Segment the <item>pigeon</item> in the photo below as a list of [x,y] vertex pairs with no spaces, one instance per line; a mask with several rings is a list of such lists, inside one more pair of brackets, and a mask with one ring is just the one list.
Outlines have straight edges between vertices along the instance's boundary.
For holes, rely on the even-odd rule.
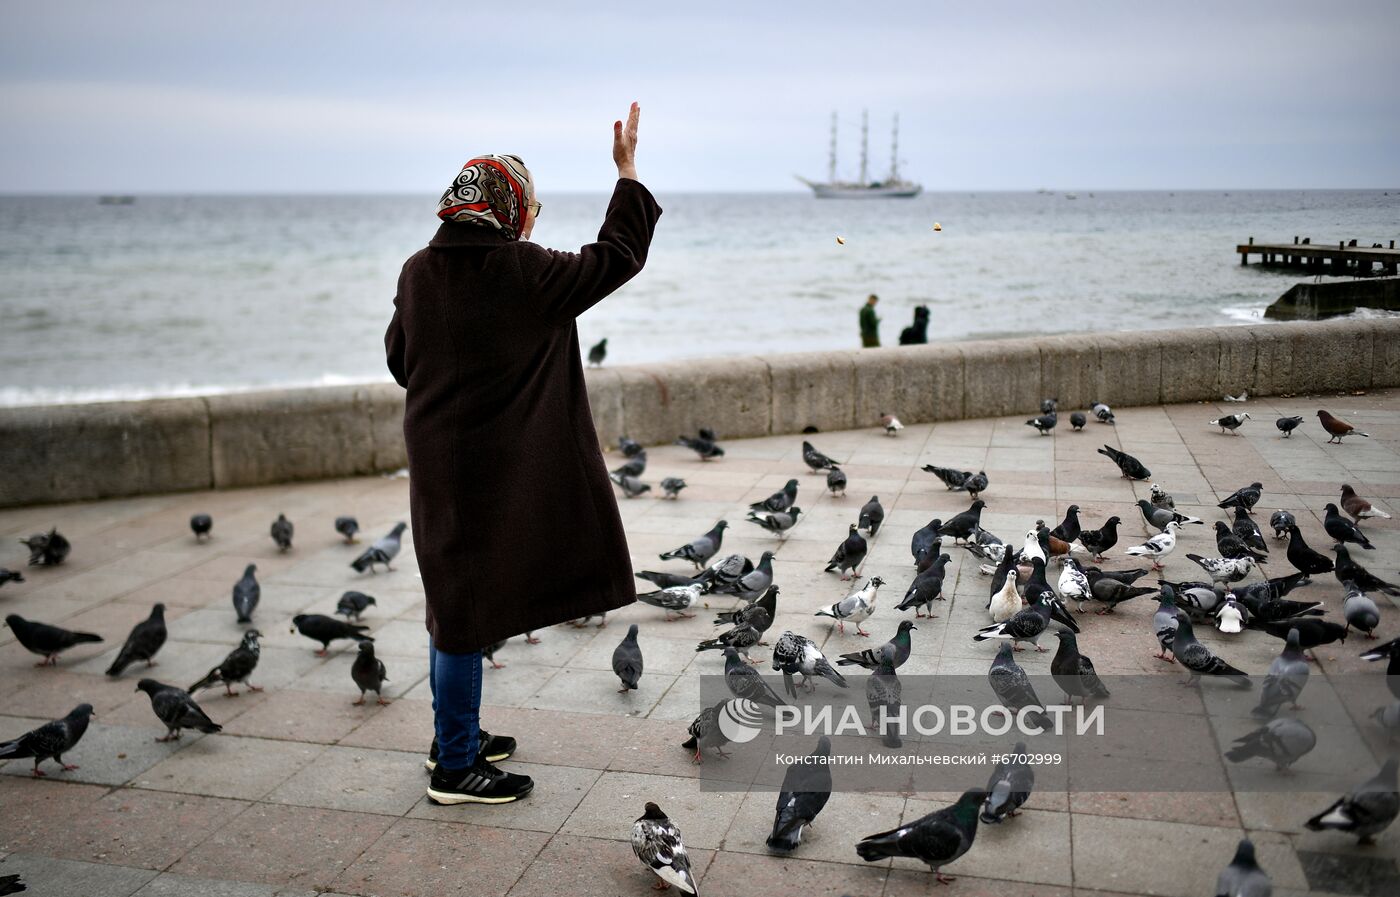
[[1369,661],[1388,660],[1385,678],[1387,686],[1393,696],[1400,700],[1400,638],[1396,638],[1368,650],[1360,655],[1361,659]]
[[1087,576],[1082,566],[1076,558],[1066,558],[1061,570],[1056,589],[1060,597],[1064,600],[1075,600],[1078,605],[1077,610],[1083,614],[1083,602],[1092,598],[1092,590]]
[[608,339],[604,337],[601,341],[591,346],[588,355],[588,361],[591,366],[596,367],[601,366],[606,357]]
[[1342,508],[1358,524],[1362,518],[1374,518],[1391,519],[1391,515],[1381,510],[1374,508],[1370,502],[1358,496],[1352,487],[1344,483],[1341,487],[1340,503]]
[[679,618],[692,618],[694,614],[686,613],[687,609],[693,606],[704,592],[703,586],[697,584],[674,586],[651,592],[637,594],[637,599],[645,604],[663,609],[666,613],[665,621],[670,622]]
[[1247,546],[1240,537],[1235,534],[1229,525],[1218,520],[1215,524],[1215,533],[1217,548],[1222,557],[1233,559],[1249,558],[1257,563],[1267,563],[1267,557],[1261,556]]
[[1296,524],[1290,524],[1287,528],[1289,535],[1289,541],[1286,554],[1289,563],[1301,572],[1310,576],[1333,571],[1334,567],[1332,560],[1312,549],[1305,541],[1300,530]]
[[951,883],[956,878],[942,874],[941,867],[958,859],[970,849],[975,839],[980,809],[988,794],[980,788],[966,791],[951,807],[936,811],[898,828],[868,836],[857,843],[856,850],[861,859],[872,862],[889,857],[909,857],[927,864],[940,884]]
[[1090,409],[1098,422],[1112,425],[1115,423],[1115,417],[1113,412],[1107,404],[1100,402],[1093,402]]
[[1331,829],[1358,835],[1359,844],[1374,844],[1374,835],[1389,826],[1400,812],[1400,795],[1397,791],[1397,757],[1388,757],[1376,776],[1362,784],[1328,808],[1306,822],[1306,828],[1315,831]]
[[[1000,564],[1004,562],[1007,555],[1007,548],[1000,538],[980,527],[975,528],[966,541],[961,546],[974,556]],[[941,521],[936,529],[941,528]],[[1016,551],[1009,552],[1014,556]]]
[[1170,654],[1180,620],[1180,611],[1176,603],[1176,591],[1169,583],[1161,582],[1161,599],[1153,617],[1153,630],[1160,647],[1159,652],[1153,655],[1156,659],[1175,663],[1175,657]]
[[1080,509],[1077,504],[1072,504],[1067,508],[1064,520],[1050,532],[1052,536],[1065,542],[1073,542],[1078,539],[1082,529],[1078,515]]
[[683,435],[679,436],[675,443],[690,449],[695,452],[701,461],[710,461],[724,456],[725,452],[723,448],[717,444],[713,436],[705,436],[706,430],[701,430],[700,435],[694,438]]
[[1012,568],[1007,571],[1001,588],[991,594],[991,598],[987,607],[993,623],[1003,623],[1022,610],[1022,600],[1016,588],[1017,578],[1016,568]]
[[[575,619],[569,622],[569,625],[575,628],[584,628],[595,616],[599,618],[599,623],[595,624],[595,628],[601,629],[606,627],[607,623],[607,610],[599,614],[590,614],[584,617]],[[527,642],[533,644],[537,644],[541,641],[537,639],[530,641],[527,637]]]
[[1217,583],[1196,581],[1172,583],[1158,581],[1163,585],[1173,589],[1179,607],[1196,620],[1212,617],[1223,606],[1227,593],[1224,587]]
[[[755,571],[755,564],[742,554],[732,553],[714,560],[694,578],[694,582],[701,584],[706,590],[731,593],[743,579]],[[758,584],[751,579],[752,584]]]
[[887,643],[880,651],[878,666],[866,680],[866,700],[871,716],[871,728],[881,735],[883,745],[892,749],[903,746],[896,722],[901,717],[902,685],[897,675],[894,661],[895,649]]
[[804,441],[802,445],[802,457],[805,464],[814,472],[834,469],[840,464],[814,448],[810,442]]
[[190,519],[190,527],[197,541],[201,541],[211,536],[213,522],[210,514],[193,514]]
[[660,560],[684,559],[691,562],[698,569],[703,569],[706,563],[717,554],[722,544],[723,532],[728,526],[727,520],[720,520],[707,533],[687,544],[659,555]]
[[998,700],[1011,714],[1021,715],[1026,722],[1047,731],[1053,728],[1053,721],[1043,712],[1044,704],[1037,696],[1025,670],[1014,661],[1012,644],[1003,642],[990,667],[988,676],[991,687]]
[[242,624],[251,622],[253,613],[260,600],[261,588],[255,577],[255,573],[257,568],[255,564],[248,564],[240,580],[234,584],[232,592],[232,600],[238,623]]
[[808,761],[789,765],[785,773],[780,794],[778,795],[772,832],[766,841],[767,848],[780,852],[791,852],[799,846],[804,828],[813,822],[829,800],[832,788],[832,779],[829,763],[824,759],[831,755],[831,740],[823,734]]
[[957,541],[967,541],[980,527],[980,515],[986,503],[976,498],[971,504],[968,510],[960,513],[946,521],[938,530],[939,536],[951,536]]
[[1306,574],[1294,573],[1286,576],[1236,587],[1229,592],[1247,609],[1252,620],[1267,622],[1301,616],[1320,616],[1325,612],[1321,607],[1321,602],[1307,602],[1288,600],[1283,597],[1308,578]]
[[355,684],[360,690],[360,698],[351,703],[355,706],[363,705],[365,701],[365,693],[371,690],[376,693],[378,706],[392,703],[383,697],[382,690],[383,683],[388,680],[385,664],[375,656],[373,643],[369,641],[359,642],[357,655],[351,666],[351,676]]
[[1321,424],[1330,436],[1328,442],[1340,444],[1344,436],[1353,435],[1369,438],[1369,434],[1358,431],[1354,426],[1324,410],[1319,410],[1317,414]]
[[796,523],[802,511],[799,507],[794,506],[783,511],[749,511],[745,518],[746,522],[751,522],[784,539],[787,533]]
[[856,524],[850,524],[847,537],[837,548],[823,571],[828,572],[839,572],[842,580],[851,579],[867,554],[868,548],[865,538],[860,535]]
[[1239,396],[1233,396],[1228,394],[1223,397],[1224,402],[1237,403],[1242,403],[1248,400],[1248,389],[1242,391]]
[[1034,787],[1034,769],[1023,760],[1027,752],[1025,742],[1017,742],[1010,754],[996,764],[986,786],[987,796],[981,808],[980,821],[986,824],[999,824],[1006,818],[1019,815],[1018,810],[1028,799]]
[[334,530],[342,536],[347,544],[353,544],[357,541],[356,536],[360,529],[359,524],[355,517],[347,516],[340,516],[335,518],[334,523]]
[[1081,530],[1078,541],[1085,549],[1092,553],[1096,561],[1101,560],[1107,552],[1117,544],[1118,537],[1117,528],[1122,520],[1116,516],[1111,516],[1099,530]]
[[1254,685],[1247,675],[1217,656],[1208,648],[1196,640],[1191,622],[1184,613],[1178,616],[1178,627],[1172,642],[1172,651],[1177,660],[1191,673],[1184,685],[1198,685],[1201,675],[1224,676],[1241,688],[1249,689]]
[[1151,572],[1149,568],[1135,568],[1118,571],[1106,571],[1096,566],[1091,566],[1085,570],[1087,576],[1094,579],[1112,579],[1127,585],[1133,585],[1144,576]]
[[1234,597],[1230,596],[1220,608],[1215,612],[1216,628],[1224,634],[1237,634],[1242,631],[1245,612]]
[[[909,632],[918,628],[911,622],[903,619],[899,625],[896,633],[886,645],[891,646],[894,652],[892,659],[894,665],[897,669],[906,662],[912,650],[912,638]],[[841,655],[837,662],[839,666],[856,665],[868,670],[873,670],[879,668],[881,653],[886,646],[882,645],[880,649],[865,649],[861,651]]]
[[1089,585],[1090,598],[1105,605],[1096,612],[1101,615],[1114,613],[1117,606],[1134,598],[1154,593],[1158,590],[1150,587],[1128,585],[1116,579],[1096,573],[1086,573],[1085,578]]
[[723,652],[725,659],[725,669],[724,674],[726,685],[735,697],[772,707],[779,707],[783,702],[771,687],[753,667],[739,658],[739,651],[733,647],[726,647]]
[[624,475],[636,478],[641,476],[645,472],[647,465],[646,451],[643,449],[630,456],[625,463],[611,471],[612,474]]
[[1250,512],[1260,499],[1262,494],[1262,483],[1256,482],[1238,489],[1225,499],[1217,504],[1223,509],[1240,507]]
[[776,616],[776,605],[780,589],[775,585],[770,585],[761,597],[750,604],[744,604],[732,611],[719,612],[717,617],[713,620],[714,625],[749,625],[761,632],[766,631]]
[[1056,412],[1058,407],[1058,398],[1048,398],[1041,401],[1040,408],[1042,414],[1048,414]]
[[1272,514],[1270,518],[1270,526],[1273,527],[1275,539],[1282,540],[1288,537],[1289,528],[1295,526],[1297,522],[1295,516],[1287,511],[1280,509]]
[[1276,428],[1283,434],[1284,438],[1290,437],[1293,430],[1297,428],[1303,421],[1303,416],[1287,416],[1277,418],[1275,422]]
[[869,501],[860,509],[858,521],[858,529],[865,531],[870,538],[874,538],[883,522],[885,517],[885,511],[879,500],[878,496],[873,495]]
[[725,712],[726,701],[722,701],[713,706],[705,708],[688,727],[689,739],[682,743],[682,747],[695,752],[691,762],[695,764],[702,764],[702,753],[705,748],[712,748],[720,758],[726,758],[731,755],[723,750],[723,745],[729,742],[719,721],[721,713]]
[[1111,459],[1119,468],[1123,478],[1141,480],[1149,479],[1152,472],[1133,456],[1115,449],[1105,444],[1098,452]]
[[609,476],[612,481],[621,488],[624,496],[629,499],[635,498],[649,491],[651,487],[634,476],[613,472]]
[[294,529],[293,524],[283,514],[279,514],[277,519],[273,522],[270,528],[271,537],[282,553],[291,549]]
[[1088,421],[1084,413],[1075,411],[1070,414],[1070,423],[1073,431],[1077,432],[1082,430]]
[[1300,646],[1305,652],[1333,642],[1345,642],[1347,630],[1343,625],[1313,617],[1305,617],[1265,623],[1251,622],[1251,627],[1263,631],[1276,638],[1287,640],[1290,630],[1297,630]]
[[662,890],[674,886],[683,894],[698,895],[698,886],[691,870],[690,861],[678,829],[654,802],[646,802],[644,814],[635,821],[631,835],[632,848],[639,860],[660,879],[657,889]]
[[731,581],[715,582],[710,590],[716,593],[736,595],[746,602],[753,602],[764,594],[773,581],[773,569],[772,564],[775,554],[771,551],[764,551],[758,564],[750,571]]
[[911,552],[916,566],[923,562],[937,557],[941,551],[941,538],[937,532],[942,525],[941,518],[933,518],[928,524],[915,531],[911,539]]
[[663,498],[674,500],[678,498],[680,491],[684,489],[687,485],[684,479],[676,477],[666,477],[661,480],[660,485],[663,491]]
[[1006,621],[982,628],[973,636],[973,640],[981,641],[993,638],[1001,638],[1010,639],[1013,643],[1013,650],[1020,651],[1020,642],[1029,641],[1039,653],[1048,650],[1038,645],[1038,640],[1048,627],[1051,619],[1051,610],[1049,605],[1043,602],[1037,602],[1019,611]]
[[1389,738],[1393,740],[1400,735],[1400,700],[1378,708],[1369,716],[1387,733]]
[[494,656],[508,641],[504,639],[500,641],[484,647],[481,650],[482,655],[490,664],[493,669],[501,669],[506,665],[495,660]]
[[1051,662],[1051,674],[1065,695],[1067,703],[1072,703],[1072,698],[1078,696],[1082,702],[1090,698],[1106,698],[1110,696],[1110,692],[1098,676],[1089,657],[1079,652],[1075,634],[1065,629],[1058,629],[1055,634],[1059,641],[1059,646]]
[[1243,412],[1236,414],[1226,415],[1210,422],[1212,426],[1220,426],[1222,434],[1229,432],[1234,432],[1238,436],[1237,431],[1250,416],[1249,412]]
[[1272,720],[1260,727],[1234,740],[1234,747],[1225,752],[1225,757],[1236,764],[1255,757],[1271,760],[1279,771],[1287,770],[1299,759],[1311,751],[1316,745],[1316,736],[1312,729],[1300,720],[1290,717]]
[[638,442],[626,436],[620,436],[618,444],[618,448],[625,457],[633,457],[644,451],[644,447]]
[[955,491],[965,491],[969,492],[974,500],[978,498],[981,492],[985,492],[989,485],[989,480],[987,475],[984,471],[980,471],[967,477],[960,488]]
[[1151,484],[1149,489],[1151,503],[1156,507],[1171,509],[1175,509],[1175,505],[1173,497],[1157,484]]
[[402,533],[407,529],[407,524],[399,521],[388,534],[376,540],[357,558],[350,565],[356,572],[363,573],[367,569],[374,574],[376,565],[383,564],[388,571],[393,571],[392,560],[400,553]]
[[101,636],[89,633],[72,631],[48,624],[27,620],[17,614],[8,614],[5,619],[5,623],[14,633],[21,646],[32,653],[45,659],[34,666],[57,665],[57,658],[60,653],[78,644],[87,643],[99,643],[104,640]]
[[1302,649],[1298,629],[1290,628],[1286,636],[1286,643],[1279,657],[1274,659],[1264,680],[1259,703],[1251,712],[1254,717],[1269,721],[1275,717],[1284,703],[1292,705],[1294,709],[1298,709],[1298,698],[1306,685],[1310,674],[1309,665]]
[[344,616],[348,619],[352,617],[357,621],[361,620],[363,612],[369,607],[377,604],[376,599],[372,596],[356,591],[345,591],[339,600],[337,605],[336,614]]
[[810,691],[815,691],[814,677],[821,676],[841,688],[847,688],[848,684],[845,679],[830,663],[811,639],[786,629],[774,645],[771,660],[773,670],[783,673],[785,692],[791,697],[796,697],[796,686],[792,678],[796,673],[804,676],[800,686]]
[[185,690],[161,683],[153,679],[144,678],[139,681],[136,690],[147,693],[150,699],[152,710],[167,728],[167,736],[155,740],[159,742],[167,742],[181,738],[181,729],[190,728],[208,734],[218,733],[223,727],[214,723]]
[[1057,414],[1053,411],[1049,412],[1025,421],[1026,425],[1035,427],[1041,436],[1049,435],[1057,424]]
[[[916,576],[902,600],[897,606],[897,610],[915,609],[917,618],[938,616],[932,610],[934,600],[942,601],[946,600],[942,593],[946,574],[946,566],[951,559],[948,554],[942,553],[925,570]],[[928,610],[926,614],[919,610],[920,606]]]
[[898,419],[894,414],[883,414],[881,417],[881,426],[884,428],[887,435],[892,437],[897,435],[899,431],[903,429],[904,425]]
[[0,760],[33,758],[32,776],[43,777],[47,774],[38,768],[44,759],[51,759],[60,764],[64,772],[78,769],[78,765],[64,763],[62,755],[71,751],[85,734],[93,714],[93,706],[85,703],[78,705],[63,718],[49,722],[11,741],[0,743]]
[[1235,558],[1215,557],[1206,557],[1189,553],[1185,556],[1198,565],[1210,575],[1215,582],[1232,583],[1242,580],[1253,570],[1254,562],[1252,557]]
[[29,566],[57,566],[65,560],[71,551],[71,544],[67,538],[58,533],[57,529],[53,528],[47,534],[41,533],[19,540],[30,550]]
[[[716,638],[701,641],[696,648],[696,653],[708,650],[736,649],[744,655],[744,660],[751,664],[756,663],[749,654],[749,649],[760,643],[763,631],[751,623],[742,623],[726,631]],[[769,622],[765,616],[763,623],[765,627]]]
[[1343,613],[1347,629],[1354,628],[1365,633],[1367,638],[1375,638],[1374,630],[1380,621],[1379,610],[1375,602],[1362,591],[1352,581],[1344,584],[1346,592],[1343,602]]
[[844,634],[844,622],[849,620],[855,624],[858,635],[865,636],[870,635],[860,627],[860,623],[871,616],[875,609],[878,590],[885,582],[877,576],[871,578],[865,587],[852,593],[845,598],[827,607],[819,609],[814,615],[829,617],[837,620],[839,631]]
[[370,627],[338,620],[333,617],[317,614],[298,614],[292,620],[293,626],[288,632],[299,632],[312,640],[321,642],[323,648],[316,652],[317,656],[326,656],[330,642],[339,639],[353,639],[357,641],[374,641],[372,637],[362,634]]
[[614,650],[612,657],[612,668],[623,686],[618,693],[623,694],[630,690],[636,690],[643,671],[643,657],[637,641],[638,625],[634,623],[629,626],[627,634]]
[[1375,550],[1369,540],[1359,529],[1356,524],[1342,516],[1336,504],[1328,503],[1325,507],[1324,528],[1327,534],[1333,538],[1339,545],[1348,542],[1360,545],[1363,549]]
[[1235,518],[1231,526],[1233,533],[1251,550],[1267,554],[1268,548],[1260,528],[1247,511],[1242,508],[1235,508]]
[[1159,532],[1165,532],[1168,523],[1175,523],[1179,525],[1196,524],[1201,524],[1205,521],[1198,518],[1188,516],[1169,508],[1160,508],[1153,505],[1146,499],[1141,499],[1136,503],[1146,524]]
[[847,484],[847,476],[843,471],[833,466],[827,473],[827,487],[833,496],[844,496],[845,491]]
[[111,665],[106,671],[106,675],[114,677],[118,676],[132,663],[144,660],[148,668],[154,665],[154,656],[167,640],[167,630],[164,618],[165,604],[156,602],[148,618],[134,625],[126,641]]
[[1400,587],[1383,580],[1371,573],[1364,567],[1351,559],[1348,549],[1339,545],[1332,549],[1337,556],[1334,573],[1340,583],[1353,582],[1356,587],[1365,592],[1378,591],[1393,597],[1400,597]]
[[941,480],[949,491],[957,491],[964,490],[964,485],[967,479],[972,476],[972,472],[940,467],[932,464],[922,465],[922,470],[933,474]]
[[1248,838],[1240,839],[1233,861],[1218,875],[1216,887],[1217,897],[1269,897],[1272,893],[1272,883],[1268,876],[1259,866],[1256,859],[1254,845]]
[[1144,557],[1150,560],[1153,569],[1160,570],[1163,566],[1160,561],[1175,550],[1177,540],[1176,531],[1182,526],[1174,520],[1167,522],[1165,530],[1140,545],[1127,548],[1125,553],[1137,557]]
[[229,653],[219,665],[210,670],[208,674],[187,689],[191,694],[219,683],[224,683],[226,690],[226,696],[238,696],[240,693],[233,690],[232,686],[237,683],[242,683],[251,691],[263,691],[261,687],[255,686],[248,681],[260,658],[260,646],[258,640],[262,635],[257,629],[245,630],[241,643]]
[[798,488],[798,480],[794,478],[787,481],[783,488],[764,499],[749,505],[750,511],[765,512],[779,512],[787,510],[795,504]]
[[14,571],[0,566],[0,587],[9,582],[21,583],[25,582],[24,576],[18,571]]

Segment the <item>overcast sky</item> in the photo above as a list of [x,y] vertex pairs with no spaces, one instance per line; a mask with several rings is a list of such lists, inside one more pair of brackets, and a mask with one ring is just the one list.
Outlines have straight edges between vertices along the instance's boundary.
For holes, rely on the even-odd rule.
[[395,3],[242,0],[237,3],[47,0],[0,5],[0,192],[437,192],[473,152],[518,152],[535,173],[542,192],[610,188],[610,126],[635,98],[643,107],[638,169],[658,191],[800,190],[792,175],[825,175],[830,112],[840,111],[843,174],[856,171],[860,111],[870,109],[872,175],[888,169],[890,115],[900,113],[903,170],[931,190],[1397,187],[1400,178],[1400,2],[1139,3],[1135,2],[859,2],[634,4],[409,2]]

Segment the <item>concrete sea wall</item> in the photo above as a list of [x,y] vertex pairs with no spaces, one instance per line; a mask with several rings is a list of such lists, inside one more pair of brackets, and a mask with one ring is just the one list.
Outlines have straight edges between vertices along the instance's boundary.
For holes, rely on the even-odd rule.
[[[1103,333],[673,362],[589,370],[588,391],[600,437],[607,446],[625,434],[646,444],[663,443],[707,425],[726,438],[874,426],[886,411],[908,423],[1028,413],[1051,395],[1066,409],[1081,408],[1096,399],[1123,406],[1215,399],[1247,389],[1251,395],[1292,394],[1400,386],[1400,317],[1141,332]],[[0,507],[355,475],[395,470],[407,464],[401,432],[403,391],[391,383],[113,403],[0,408]]]

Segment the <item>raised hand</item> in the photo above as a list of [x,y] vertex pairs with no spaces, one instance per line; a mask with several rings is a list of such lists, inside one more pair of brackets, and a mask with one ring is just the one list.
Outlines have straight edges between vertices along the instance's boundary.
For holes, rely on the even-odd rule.
[[637,179],[635,164],[635,155],[639,114],[639,103],[632,102],[625,128],[622,121],[614,121],[613,160],[616,164],[619,177]]

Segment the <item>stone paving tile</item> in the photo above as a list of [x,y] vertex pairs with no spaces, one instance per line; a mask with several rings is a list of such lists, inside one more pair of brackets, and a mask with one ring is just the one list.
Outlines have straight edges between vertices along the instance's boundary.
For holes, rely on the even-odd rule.
[[422,797],[426,784],[421,755],[394,751],[331,746],[267,795],[265,799],[275,803],[402,816]]
[[[899,822],[905,803],[904,798],[841,792],[831,797],[814,824],[805,829],[799,849],[791,855],[806,860],[866,865],[855,852],[854,845],[866,835],[892,827]],[[772,829],[778,792],[760,791],[745,795],[724,842],[724,850],[768,855],[770,852],[765,843]]]
[[562,828],[563,833],[622,840],[629,839],[632,821],[642,814],[646,801],[654,802],[680,825],[686,845],[709,848],[719,847],[743,798],[743,794],[710,792],[702,793],[694,780],[673,777],[633,773],[607,772],[602,775]]
[[0,865],[0,874],[19,874],[23,881],[31,885],[30,892],[39,897],[50,895],[66,897],[128,897],[156,876],[156,872],[99,863],[79,862],[30,853],[16,853],[9,856]]
[[253,800],[262,798],[296,772],[313,761],[325,749],[320,745],[252,738],[220,735],[203,738],[156,765],[134,780],[136,787],[166,791]]
[[266,885],[187,876],[170,873],[165,873],[156,878],[135,893],[135,897],[187,897],[198,894],[202,897],[315,897],[316,891],[295,888],[287,889]]
[[[574,897],[614,897],[618,895],[645,894],[657,878],[635,858],[629,843],[578,836],[559,835],[553,837],[507,893],[511,897],[557,897],[563,893]],[[724,893],[705,886],[703,874],[713,855],[711,851],[686,847],[703,893]]]
[[855,866],[845,863],[830,863],[807,860],[799,857],[784,857],[734,852],[718,852],[700,880],[701,893],[726,894],[793,894],[835,897],[846,895],[853,897],[877,897],[885,890],[887,871],[882,864]]
[[336,880],[335,887],[354,893],[397,895],[404,897],[438,897],[442,895],[462,895],[466,897],[505,893],[545,846],[550,836],[536,832],[416,819],[399,819]]
[[[224,729],[228,734],[324,744],[335,743],[385,709],[371,700],[361,707],[353,706],[350,695],[334,695],[319,691],[268,691],[256,706],[231,720]],[[212,698],[205,702],[207,708],[245,700],[241,697],[233,700]]]
[[[53,761],[46,761],[40,766],[41,770],[52,775],[61,775],[64,780],[106,785],[118,785],[129,781],[180,749],[180,743],[155,743],[158,730],[104,725],[94,721],[74,750],[64,756],[64,762],[77,764],[80,769],[64,771]],[[48,720],[0,717],[0,742],[14,738],[43,724]],[[25,760],[0,761],[0,771],[7,775],[32,776],[33,760]]]
[[5,776],[0,778],[0,804],[5,810],[0,816],[0,850],[52,852],[55,845],[66,837],[72,821],[88,811],[109,789],[99,786]]

